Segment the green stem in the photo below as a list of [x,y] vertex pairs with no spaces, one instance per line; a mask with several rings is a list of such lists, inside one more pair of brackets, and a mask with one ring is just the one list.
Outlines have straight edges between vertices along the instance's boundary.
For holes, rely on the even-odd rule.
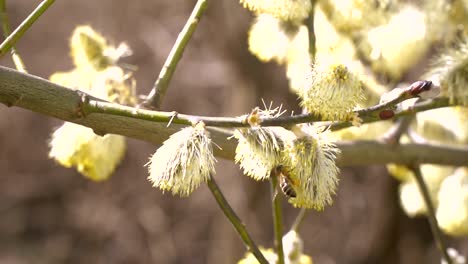
[[[7,12],[6,4],[6,0],[0,0],[0,16],[2,24],[3,32],[4,37],[7,38],[11,31]],[[13,61],[18,71],[26,73],[27,71],[23,62],[18,52],[14,46],[12,46],[11,51]]]
[[272,207],[273,218],[274,232],[275,238],[274,243],[276,248],[276,252],[278,257],[277,264],[285,264],[285,259],[282,240],[283,234],[282,212],[281,201],[281,197],[277,193],[278,178],[275,174],[270,181],[271,185]]
[[191,14],[182,30],[179,34],[167,58],[151,91],[143,105],[155,109],[159,109],[173,75],[186,47],[194,32],[202,15],[207,7],[207,0],[198,0]]
[[[421,101],[409,108],[396,112],[393,117],[385,120],[391,120],[400,117],[411,116],[419,112],[422,112],[428,110],[445,107],[454,106],[449,103],[449,99],[444,97],[439,97],[433,99]],[[377,122],[382,120],[378,115],[383,109],[391,107],[388,105],[382,108],[384,104],[380,104],[375,106],[355,111],[362,120],[362,124]],[[334,123],[330,122],[324,125],[330,126],[328,127],[333,131],[353,126],[352,122],[344,121],[346,122],[336,122]],[[394,104],[398,104],[398,102]]]
[[244,243],[248,251],[252,252],[252,253],[257,259],[261,264],[268,264],[268,262],[248,233],[245,226],[240,219],[233,210],[225,198],[218,186],[213,177],[208,180],[207,184],[215,199],[222,211],[232,224],[240,236]]
[[419,165],[413,165],[411,168],[414,174],[420,191],[422,195],[427,209],[430,226],[432,232],[437,246],[441,252],[444,259],[445,259],[447,264],[453,264],[452,260],[448,254],[446,245],[443,239],[442,234],[439,228],[437,220],[435,213],[435,209],[429,194],[429,192],[422,175]]
[[291,228],[291,230],[298,232],[299,232],[299,229],[306,215],[307,210],[305,208],[301,208],[301,209],[294,222]]
[[7,38],[0,45],[0,57],[6,54],[16,43],[23,35],[33,24],[49,7],[53,4],[55,0],[43,0],[37,7]]
[[[89,97],[89,103],[84,107],[85,114],[98,113],[110,113],[116,115],[130,117],[136,117],[143,120],[172,123],[177,124],[190,125],[199,121],[204,122],[206,126],[223,127],[250,127],[246,120],[247,116],[233,117],[217,117],[201,116],[182,114],[175,112],[171,112],[153,111],[118,105]],[[288,127],[295,124],[314,122],[320,120],[319,116],[312,114],[300,114],[298,115],[266,118],[262,118],[260,124],[265,127],[270,126],[279,126]],[[415,105],[409,110],[405,110],[395,114],[394,118],[402,116],[411,115],[421,111],[449,106],[449,102],[447,98],[437,98],[419,103]],[[382,108],[389,107],[388,102],[364,109],[355,111],[362,118],[362,124],[380,121],[382,119],[374,117]],[[351,122],[326,123],[333,131],[352,126]]]

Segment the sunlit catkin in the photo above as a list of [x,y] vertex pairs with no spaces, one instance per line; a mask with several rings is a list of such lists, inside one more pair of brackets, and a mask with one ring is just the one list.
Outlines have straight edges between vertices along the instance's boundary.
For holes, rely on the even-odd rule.
[[[377,72],[384,73],[392,79],[399,80],[403,74],[419,61],[428,49],[430,44],[427,39],[427,29],[425,21],[425,14],[415,7],[410,6],[406,6],[391,18],[388,23],[371,29],[367,33],[367,43],[362,43],[363,54],[371,60],[373,70]],[[408,29],[408,25],[411,25],[411,30]]]
[[[405,170],[394,165],[389,172],[396,174],[393,176],[405,181],[399,186],[400,194],[400,202],[403,209],[408,216],[413,217],[427,214],[427,208],[424,199],[417,183],[411,170]],[[421,172],[424,180],[429,192],[429,195],[434,206],[437,206],[438,202],[438,194],[441,183],[445,178],[453,172],[453,168],[452,167],[427,164],[423,164],[421,167]]]
[[52,134],[50,145],[49,157],[55,159],[58,163],[67,168],[74,167],[84,176],[95,181],[100,181],[108,179],[112,174],[124,156],[125,150],[125,139],[123,136],[110,134],[103,136],[96,135],[91,128],[67,122]]
[[430,142],[455,145],[464,144],[468,144],[468,108],[460,106],[448,107],[430,110],[418,113],[416,116],[416,131],[427,140]]
[[[300,237],[298,232],[292,230],[285,234],[282,239],[283,246],[284,252],[284,264],[312,264],[313,262],[311,257],[303,253],[303,242]],[[278,263],[278,257],[273,249],[266,249],[260,248],[262,253],[270,264]],[[252,253],[247,253],[243,259],[238,262],[238,264],[257,264],[259,263]]]
[[131,50],[123,43],[117,47],[108,44],[106,39],[89,26],[85,25],[77,27],[74,31],[70,40],[71,48],[71,53],[75,66],[78,68],[92,67],[96,70],[102,70],[116,63],[117,60],[122,57],[131,54]]
[[236,130],[234,135],[238,142],[236,149],[235,161],[240,164],[241,167],[246,175],[251,177],[256,180],[263,180],[268,178],[272,170],[278,165],[281,160],[282,142],[275,134],[273,130],[269,128],[257,127],[253,127],[248,129],[240,129]]
[[246,8],[258,14],[264,13],[272,15],[279,19],[286,21],[300,21],[308,17],[312,6],[311,0],[240,0],[240,3]]
[[[105,39],[88,26],[79,26],[74,32],[70,42],[71,52],[75,65],[71,71],[54,73],[49,79],[53,82],[74,89],[78,89],[91,95],[108,101],[132,105],[136,103],[134,87],[135,83],[130,74],[116,65],[116,57],[104,54],[115,49],[107,45]],[[109,178],[122,159],[125,151],[125,137],[117,135],[108,135],[100,136],[95,134],[92,129],[79,125],[66,122],[52,134],[49,156],[65,167],[74,167],[86,177],[96,181],[101,181]]]
[[443,181],[438,195],[439,203],[436,214],[439,225],[444,232],[451,235],[458,236],[468,235],[468,168],[458,168],[454,174],[448,177]]
[[298,232],[291,230],[283,236],[282,240],[285,258],[286,259],[285,263],[297,264],[312,263],[311,258],[303,253],[303,241],[300,236]]
[[153,186],[165,191],[169,191],[174,195],[178,195],[182,197],[188,196],[201,184],[207,181],[215,171],[215,164],[216,160],[213,154],[211,141],[203,123],[199,123],[194,127],[187,127],[172,135],[163,144],[155,153],[151,158],[148,164],[149,168],[149,179],[153,184]]
[[334,121],[343,120],[349,120],[353,118],[352,110],[363,100],[364,96],[363,85],[359,78],[353,73],[349,71],[347,67],[341,64],[321,64],[317,61],[312,68],[309,85],[298,93],[301,100],[301,105],[308,111],[312,113],[319,114],[323,120],[330,120]]
[[388,18],[389,10],[393,9],[392,1],[380,0],[375,1],[359,0],[325,0],[323,1],[318,1],[320,5],[327,15],[327,16],[333,24],[339,31],[350,34],[362,29],[384,23]]
[[448,48],[433,62],[433,66],[431,70],[428,74],[435,81],[440,83],[441,89],[441,94],[449,97],[451,103],[461,104],[467,107],[468,103],[468,88],[467,90],[468,82],[468,38],[465,37],[454,46],[456,47]]
[[290,33],[286,23],[268,14],[260,14],[250,28],[248,39],[249,51],[262,61],[267,62],[273,60],[280,64],[283,63],[286,58],[290,39]]
[[296,136],[285,144],[284,164],[288,169],[290,178],[297,196],[289,198],[289,202],[296,207],[307,208],[313,208],[317,210],[323,210],[326,205],[333,204],[332,196],[335,192],[338,184],[338,176],[339,170],[335,163],[336,155],[340,152],[331,141],[327,138],[325,134],[318,134],[311,129],[306,135],[299,127],[295,126],[292,130]]

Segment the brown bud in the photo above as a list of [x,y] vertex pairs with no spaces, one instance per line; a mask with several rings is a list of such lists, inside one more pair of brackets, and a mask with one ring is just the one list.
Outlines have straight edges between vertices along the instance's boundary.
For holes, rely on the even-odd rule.
[[409,91],[412,96],[416,96],[420,94],[421,92],[428,91],[430,90],[432,86],[432,83],[433,82],[424,80],[425,81],[417,81],[410,85],[408,89]]
[[393,110],[387,109],[385,110],[381,110],[383,111],[379,112],[379,117],[381,120],[385,120],[390,119],[394,117],[395,113]]

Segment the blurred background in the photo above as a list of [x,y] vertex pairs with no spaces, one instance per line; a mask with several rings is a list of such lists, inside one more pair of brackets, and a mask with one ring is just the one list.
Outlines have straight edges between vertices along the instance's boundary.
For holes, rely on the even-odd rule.
[[[246,253],[243,244],[218,207],[206,186],[202,186],[188,199],[173,197],[151,187],[144,165],[158,146],[129,139],[126,157],[110,180],[100,183],[91,182],[73,170],[63,168],[48,158],[48,142],[52,131],[63,122],[24,110],[0,105],[0,264],[44,263],[236,263]],[[162,110],[204,115],[232,116],[247,113],[262,101],[281,103],[289,110],[299,111],[297,97],[289,92],[284,68],[273,63],[263,64],[250,54],[247,47],[247,31],[254,17],[235,0],[210,1],[206,15],[202,19],[178,67],[163,104]],[[398,202],[398,182],[388,175],[383,166],[342,168],[339,190],[333,206],[322,212],[309,212],[301,229],[306,251],[316,264],[354,263],[440,263],[440,257],[433,240],[426,217],[409,219],[402,211]],[[18,42],[17,48],[31,74],[47,78],[54,72],[72,69],[68,42],[74,27],[87,23],[114,43],[127,42],[135,53],[125,61],[138,67],[136,74],[138,94],[148,94],[178,34],[190,13],[196,1],[171,0],[145,0],[135,1],[115,0],[57,1]],[[256,182],[244,176],[232,161],[219,160],[217,179],[228,200],[242,219],[258,244],[267,247],[273,247],[273,234],[269,184]],[[7,5],[12,27],[16,27],[38,4],[38,0],[9,0]],[[448,243],[464,255],[468,254],[468,239],[448,239]],[[286,228],[291,225],[299,211],[284,203]],[[1,61],[2,65],[14,67],[6,55]]]

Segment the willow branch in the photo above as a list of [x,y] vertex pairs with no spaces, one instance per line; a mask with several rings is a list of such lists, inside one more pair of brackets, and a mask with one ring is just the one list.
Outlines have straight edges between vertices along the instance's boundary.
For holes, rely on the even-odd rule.
[[[227,127],[231,128],[238,127],[246,127],[250,126],[246,120],[247,115],[236,117],[216,117],[189,115],[173,112],[153,111],[128,107],[122,107],[116,108],[115,104],[103,102],[96,102],[88,107],[86,110],[89,113],[107,113],[110,111],[117,115],[128,116],[128,117],[137,115],[146,120],[187,125],[195,122],[202,121],[208,126],[223,127]],[[263,118],[258,122],[263,126],[279,126],[288,127],[295,124],[305,123],[322,120],[318,115],[310,114],[301,114],[299,115]],[[445,97],[422,102],[409,109],[396,113],[394,117],[413,115],[418,112],[448,106],[450,101]],[[364,123],[369,123],[384,120],[376,116],[383,109],[390,107],[393,103],[385,103],[369,108],[356,111],[359,117],[361,117]],[[340,129],[352,126],[351,122],[342,122],[329,124],[332,130]],[[393,101],[394,104],[400,101]]]
[[419,165],[412,165],[410,167],[413,172],[420,191],[423,197],[423,199],[427,209],[430,226],[432,232],[438,248],[441,252],[443,257],[448,264],[453,264],[452,260],[447,251],[447,247],[443,238],[440,230],[438,224],[433,203],[430,196],[427,186],[423,178]]
[[277,256],[278,256],[277,264],[285,264],[285,259],[282,240],[283,234],[282,212],[281,201],[281,197],[277,194],[278,176],[275,171],[273,175],[270,180],[271,186],[272,208],[272,211],[274,231],[275,238],[274,241]]
[[[6,0],[0,0],[0,15],[4,37],[7,38],[10,34],[11,33],[9,20],[8,17],[6,4]],[[27,72],[22,59],[21,58],[18,52],[14,46],[12,46],[11,49],[12,58],[17,70],[21,71],[22,72]]]
[[[363,124],[371,123],[384,120],[391,120],[395,118],[407,116],[411,116],[419,112],[445,107],[451,106],[448,98],[442,97],[426,100],[419,102],[412,106],[408,108],[395,112],[392,118],[387,119],[383,119],[378,116],[378,114],[382,110],[376,110],[380,105],[373,107],[365,109],[366,111],[362,110],[358,110],[358,115],[362,120]],[[353,126],[352,122],[338,122],[327,124],[333,131]]]
[[24,34],[35,22],[49,7],[53,4],[55,0],[43,0],[36,8],[13,32],[13,33],[8,36],[0,45],[0,57],[6,54],[16,43]]
[[[81,92],[64,87],[35,76],[18,72],[12,69],[0,67],[0,102],[8,106],[14,106],[30,110],[37,113],[89,127],[93,129],[97,134],[103,135],[108,133],[121,135],[157,144],[161,144],[172,134],[191,123],[191,118],[179,123],[175,117],[171,125],[167,126],[173,113],[167,113],[143,110],[106,102]],[[404,164],[410,164],[414,162],[461,166],[468,164],[468,148],[427,143],[410,143],[399,145],[394,147],[382,142],[372,141],[345,141],[336,143],[342,151],[336,162],[340,166],[362,165],[395,163]],[[209,127],[212,140],[223,149],[214,148],[215,155],[219,157],[233,160],[237,141],[226,139],[232,135],[231,130],[225,130]]]
[[[85,106],[85,110],[86,114],[110,114],[118,116],[136,118],[149,121],[162,122],[174,124],[188,125],[202,120],[207,126],[222,127],[246,127],[250,126],[246,120],[247,115],[236,117],[217,117],[201,116],[182,114],[175,112],[171,112],[153,111],[123,106],[98,100],[91,99]],[[299,115],[262,118],[258,123],[263,126],[281,126],[288,127],[295,124],[306,123],[322,120],[319,115],[309,114],[301,114]],[[379,116],[381,112],[404,100],[404,98],[397,98],[391,101],[367,108],[355,111],[363,120],[363,124],[383,120]],[[24,75],[11,69],[0,66],[0,75],[14,79],[30,87],[34,83],[40,82],[41,86],[56,87],[58,86],[40,78],[29,75]],[[419,103],[408,109],[399,112],[394,115],[396,117],[414,114],[418,112],[450,105],[447,98],[437,98]],[[337,129],[349,126],[348,122],[331,124],[332,129]],[[9,86],[16,86],[14,82]]]
[[179,34],[174,45],[171,50],[159,74],[159,76],[147,98],[143,104],[145,106],[154,109],[159,109],[170,82],[178,64],[189,41],[194,33],[199,21],[207,6],[207,0],[198,0],[191,14],[182,30]]
[[268,262],[261,252],[256,244],[252,239],[247,231],[245,226],[240,219],[233,210],[223,195],[215,181],[212,176],[211,178],[206,182],[215,199],[222,211],[232,224],[236,230],[243,241],[248,251],[252,252],[252,253],[257,259],[261,264],[268,264]]

